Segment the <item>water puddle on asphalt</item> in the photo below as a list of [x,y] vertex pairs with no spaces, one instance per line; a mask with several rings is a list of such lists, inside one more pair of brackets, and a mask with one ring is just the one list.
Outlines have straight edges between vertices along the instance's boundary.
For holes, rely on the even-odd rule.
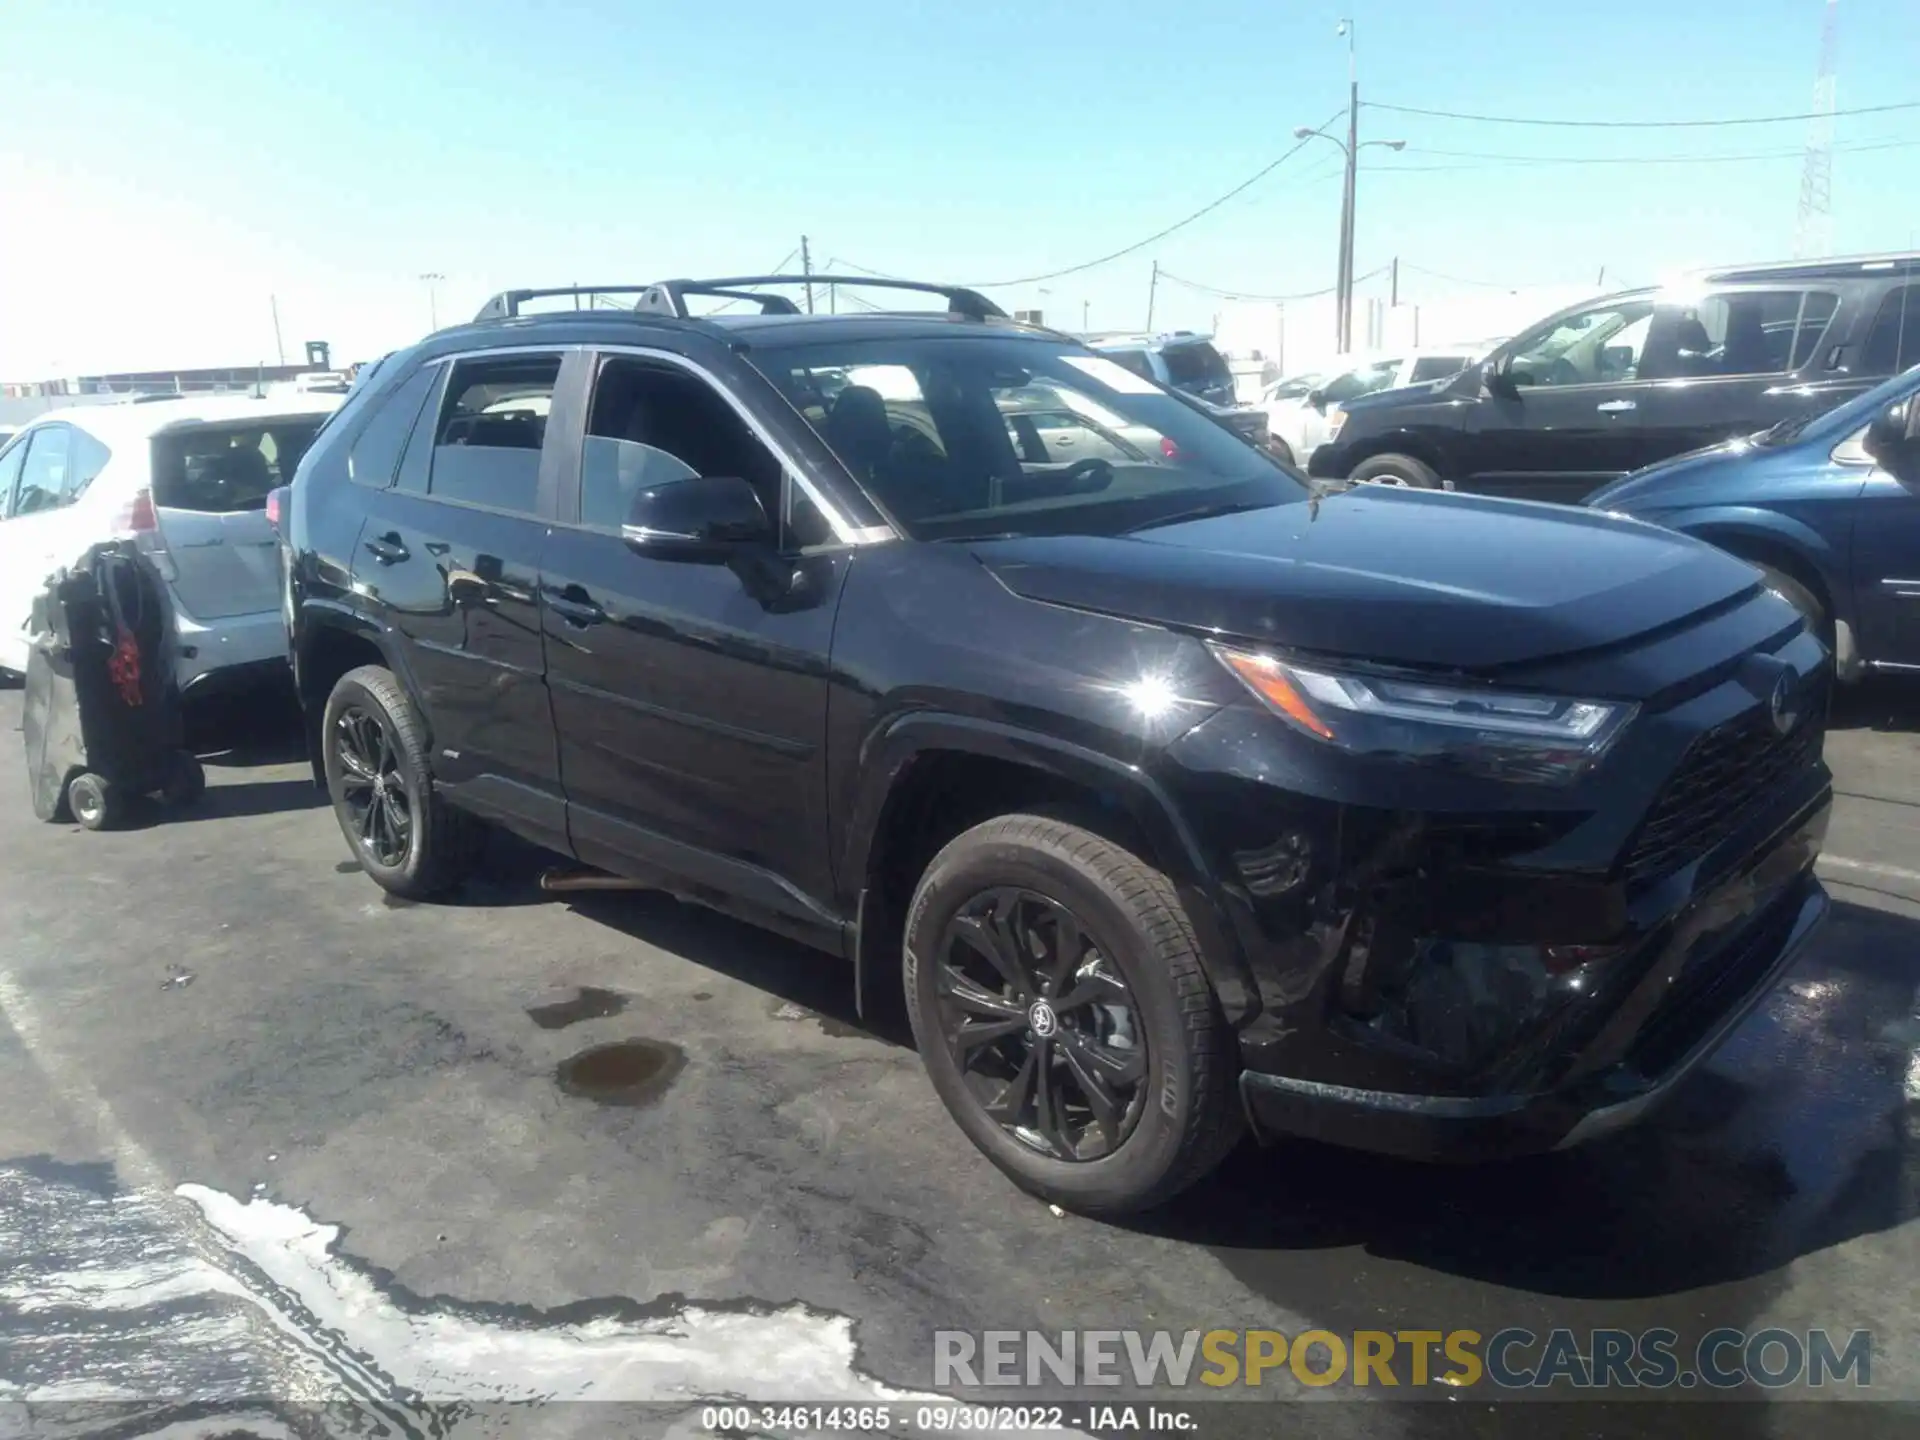
[[686,1061],[683,1050],[669,1043],[644,1039],[632,1039],[590,1048],[561,1063],[555,1076],[562,1091],[610,1105],[640,1107],[657,1100],[679,1075]]
[[528,1007],[526,1013],[541,1029],[556,1030],[591,1019],[611,1017],[625,1011],[630,999],[621,993],[595,987],[581,987],[572,999]]

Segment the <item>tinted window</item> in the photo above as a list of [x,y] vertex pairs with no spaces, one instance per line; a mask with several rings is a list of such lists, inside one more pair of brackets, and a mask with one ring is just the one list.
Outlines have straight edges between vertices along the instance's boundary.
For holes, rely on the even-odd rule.
[[1893,373],[1920,362],[1920,286],[1908,285],[1889,292],[1876,314],[1863,350],[1861,369],[1867,373]]
[[11,516],[15,486],[20,474],[27,451],[27,441],[23,438],[0,453],[0,516]]
[[20,476],[12,514],[20,516],[48,511],[64,505],[70,497],[68,492],[70,433],[66,426],[56,424],[41,427],[32,432],[28,451]]
[[458,362],[454,367],[438,416],[427,493],[438,498],[530,514],[537,508],[539,465],[547,418],[560,363],[558,356],[513,356],[490,360]]
[[[783,514],[784,467],[720,394],[701,378],[672,366],[617,358],[605,362],[597,378],[582,455],[581,522],[596,528],[617,531],[627,518],[634,496],[642,490],[673,481],[706,476],[745,478],[756,487],[770,520]],[[791,537],[795,546],[821,542],[823,533]]]
[[1835,306],[1835,297],[1826,292],[1780,290],[1715,293],[1675,307],[1671,330],[1646,358],[1642,378],[1706,377],[1781,374],[1793,368],[1795,352],[1810,353]]
[[1409,383],[1437,380],[1454,375],[1465,369],[1469,362],[1466,356],[1426,356],[1415,360],[1411,373]]
[[438,374],[438,367],[428,365],[379,403],[354,444],[348,458],[349,475],[357,483],[383,488],[392,484],[403,449]]
[[1172,383],[1182,388],[1202,387],[1232,381],[1227,363],[1213,346],[1205,344],[1167,345],[1161,354]]
[[1552,386],[1624,382],[1640,378],[1640,363],[1654,312],[1652,300],[1630,300],[1605,303],[1553,321],[1517,341],[1510,355],[1508,378],[1518,386]]
[[[1249,509],[1304,500],[1306,488],[1234,433],[1105,356],[1039,339],[969,335],[902,337],[851,342],[756,347],[751,357],[817,430],[854,476],[916,538],[1045,533],[1115,534],[1162,522],[1177,514]],[[1029,403],[1049,414],[1076,417],[1075,437],[1097,437],[1112,454],[1063,461],[1057,425],[1052,444],[1036,422],[1022,444],[1018,417]]]
[[1838,305],[1838,297],[1830,292],[1808,292],[1805,297],[1796,332],[1796,338],[1789,368],[1797,369],[1810,363],[1818,352],[1821,341]]
[[153,499],[158,507],[210,513],[263,510],[269,491],[290,480],[294,466],[311,443],[324,417],[313,415],[277,420],[197,428],[160,434],[153,440]]

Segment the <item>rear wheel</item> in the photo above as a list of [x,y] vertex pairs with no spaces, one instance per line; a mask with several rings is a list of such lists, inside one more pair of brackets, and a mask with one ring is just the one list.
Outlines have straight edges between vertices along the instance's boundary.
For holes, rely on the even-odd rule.
[[913,1031],[934,1087],[968,1137],[1017,1184],[1046,1200],[1089,1214],[1124,1214],[1162,1203],[1210,1171],[1240,1135],[1235,1041],[1199,962],[1197,939],[1169,880],[1146,862],[1101,836],[1055,819],[1013,814],[978,825],[950,842],[929,865],[915,895],[906,926],[905,985]]
[[1388,453],[1366,459],[1355,466],[1350,477],[1354,482],[1394,485],[1408,488],[1441,489],[1443,485],[1439,474],[1423,462],[1404,454]]
[[486,833],[479,821],[445,804],[433,790],[424,721],[396,678],[383,667],[369,665],[350,671],[336,683],[327,703],[323,724],[325,776],[337,819],[362,868],[385,889],[406,899],[431,899],[445,894],[460,885],[476,864]]

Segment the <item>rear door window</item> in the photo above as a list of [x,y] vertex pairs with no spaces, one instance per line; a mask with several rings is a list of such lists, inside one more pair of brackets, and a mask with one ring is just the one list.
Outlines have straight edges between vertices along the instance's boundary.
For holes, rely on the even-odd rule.
[[1784,374],[1811,355],[1838,302],[1830,292],[1783,289],[1723,291],[1675,305],[1663,337],[1648,349],[1645,371],[1649,378],[1704,378]]
[[462,361],[455,364],[437,420],[427,493],[434,498],[524,514],[536,513],[541,453],[549,411],[560,368],[559,355],[512,355],[488,360]]
[[264,511],[269,492],[291,479],[292,471],[320,428],[323,415],[308,415],[162,432],[153,440],[153,496],[156,507],[213,514]]

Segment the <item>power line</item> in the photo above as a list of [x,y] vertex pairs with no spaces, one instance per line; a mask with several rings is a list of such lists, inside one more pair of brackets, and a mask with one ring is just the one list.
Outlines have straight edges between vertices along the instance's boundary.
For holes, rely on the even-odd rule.
[[[779,274],[784,273],[783,268],[800,253],[797,246],[767,271],[761,273],[772,274]],[[737,299],[727,301],[706,314],[711,315],[717,315],[744,301]]]
[[[1311,299],[1333,294],[1338,286],[1329,286],[1310,291],[1291,294],[1270,294],[1223,288],[1183,278],[1170,272],[1164,266],[1159,269],[1159,277],[1194,290],[1226,299],[1274,302],[1284,302]],[[1386,272],[1389,267],[1383,265],[1354,278],[1356,285],[1375,278]]]
[[1520,288],[1506,282],[1496,282],[1464,277],[1432,269],[1408,262],[1402,261],[1402,268],[1429,277],[1470,286],[1510,291]]
[[[1500,116],[1364,101],[1363,107],[1401,114],[1492,124],[1561,128],[1648,129],[1713,128],[1807,121],[1815,118],[1815,112],[1762,116],[1663,121],[1645,120],[1587,120]],[[1831,111],[1834,116],[1851,116],[1887,113],[1920,109],[1920,101],[1908,101]]]
[[[1042,274],[983,282],[967,282],[970,288],[992,288],[1016,286],[1060,278],[1095,268],[1139,251],[1192,224],[1247,190],[1298,153],[1316,136],[1310,133],[1281,155],[1235,187],[1178,221],[1134,243],[1089,261]],[[1344,108],[1323,122],[1321,129],[1340,117]]]
[[[1774,151],[1708,155],[1627,157],[1623,156],[1589,157],[1528,157],[1513,155],[1484,155],[1485,163],[1425,165],[1381,163],[1362,166],[1371,173],[1436,173],[1515,168],[1548,168],[1565,165],[1620,165],[1641,166],[1738,163],[1803,158],[1802,149],[1781,149]],[[1850,146],[1835,146],[1836,152],[1851,154],[1920,148],[1920,139],[1878,141]],[[1457,155],[1462,158],[1474,157],[1474,152],[1446,152],[1422,149],[1420,153]]]

